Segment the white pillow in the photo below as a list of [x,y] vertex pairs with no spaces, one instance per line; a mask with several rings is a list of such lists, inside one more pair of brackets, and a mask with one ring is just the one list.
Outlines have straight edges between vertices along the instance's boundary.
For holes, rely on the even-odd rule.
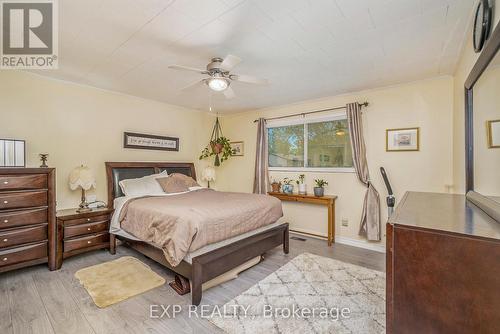
[[136,196],[159,195],[164,195],[165,193],[160,185],[156,180],[156,178],[168,176],[168,172],[164,171],[158,174],[149,175],[144,177],[132,179],[128,179],[120,181],[119,184],[120,187],[125,196]]

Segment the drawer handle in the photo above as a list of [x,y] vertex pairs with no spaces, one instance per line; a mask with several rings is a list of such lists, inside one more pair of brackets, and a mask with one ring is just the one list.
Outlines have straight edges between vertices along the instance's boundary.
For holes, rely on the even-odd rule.
[[87,231],[91,231],[91,228],[89,227],[88,226]]
[[6,261],[9,259],[6,257],[1,260]]
[[2,240],[4,241],[2,242],[7,242],[9,240],[6,238]]
[[10,183],[8,181],[4,181],[3,184],[6,185]]
[[89,218],[87,218],[87,222],[90,222],[92,220]]
[[2,222],[7,223],[10,221],[7,219],[6,219]]
[[93,242],[91,241],[87,241],[88,244],[91,244]]
[[8,201],[6,200],[3,201],[4,204],[8,204]]

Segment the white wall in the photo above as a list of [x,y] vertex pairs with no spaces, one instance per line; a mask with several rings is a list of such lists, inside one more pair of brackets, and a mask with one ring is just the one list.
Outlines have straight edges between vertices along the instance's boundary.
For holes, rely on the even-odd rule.
[[[0,138],[26,139],[27,149],[27,167],[36,167],[40,165],[38,153],[49,153],[48,164],[57,168],[57,195],[58,209],[76,207],[79,202],[80,193],[70,191],[67,183],[69,174],[74,167],[84,164],[92,168],[97,178],[97,188],[95,192],[99,199],[106,201],[106,182],[104,161],[169,161],[194,162],[199,165],[197,157],[209,135],[207,124],[213,118],[205,113],[134,97],[50,79],[19,71],[0,71]],[[128,149],[123,149],[123,131],[127,131],[180,137],[180,152]]]
[[[371,105],[364,110],[363,117],[370,172],[373,181],[381,196],[382,220],[387,218],[385,201],[386,191],[378,167],[385,166],[398,200],[407,190],[445,192],[452,181],[452,152],[453,80],[450,76],[439,78],[333,97],[222,117],[223,133],[233,141],[244,141],[245,153],[244,157],[233,157],[218,169],[216,187],[221,190],[251,192],[252,188],[255,156],[256,126],[253,120],[259,117],[271,117],[343,105],[356,101],[368,101]],[[326,178],[329,183],[325,193],[338,195],[336,218],[336,233],[340,236],[357,239],[362,203],[365,189],[359,182],[354,173],[306,173],[307,191],[312,192],[314,178]],[[285,219],[291,223],[293,228],[317,234],[326,235],[326,208],[306,204],[284,203]],[[401,127],[421,127],[421,152],[385,152],[385,129]],[[296,179],[300,173],[275,173],[271,176],[279,179],[288,176]],[[341,227],[341,218],[348,218],[349,227]]]

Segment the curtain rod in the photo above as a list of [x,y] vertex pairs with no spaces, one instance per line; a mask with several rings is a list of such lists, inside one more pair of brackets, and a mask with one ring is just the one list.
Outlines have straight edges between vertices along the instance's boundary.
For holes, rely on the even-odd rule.
[[[292,117],[300,116],[304,116],[310,114],[318,113],[323,112],[337,110],[346,109],[346,105],[341,107],[337,107],[324,109],[311,111],[310,112],[306,112],[294,114],[283,116],[268,118],[265,119],[266,121]],[[363,102],[365,103],[359,103],[357,104],[361,107],[366,107],[370,104],[367,102]],[[254,123],[259,121],[257,120],[259,119],[255,120],[254,119]]]

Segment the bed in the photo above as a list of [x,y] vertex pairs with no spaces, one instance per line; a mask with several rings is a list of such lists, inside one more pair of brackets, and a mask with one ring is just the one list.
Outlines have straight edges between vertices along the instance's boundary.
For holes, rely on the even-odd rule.
[[[207,282],[251,260],[276,247],[281,245],[285,254],[289,253],[289,228],[287,223],[276,222],[250,231],[203,247],[187,254],[178,265],[174,266],[170,264],[161,248],[144,241],[122,235],[115,234],[111,230],[111,252],[115,253],[116,237],[126,245],[165,266],[176,273],[174,288],[180,294],[191,292],[192,305],[199,305],[202,298],[202,284]],[[118,183],[123,180],[138,178],[149,175],[156,174],[165,171],[169,174],[178,173],[189,176],[196,180],[195,168],[193,163],[152,162],[106,162],[106,169],[108,188],[108,200],[109,206],[113,206],[115,199],[124,196]]]

